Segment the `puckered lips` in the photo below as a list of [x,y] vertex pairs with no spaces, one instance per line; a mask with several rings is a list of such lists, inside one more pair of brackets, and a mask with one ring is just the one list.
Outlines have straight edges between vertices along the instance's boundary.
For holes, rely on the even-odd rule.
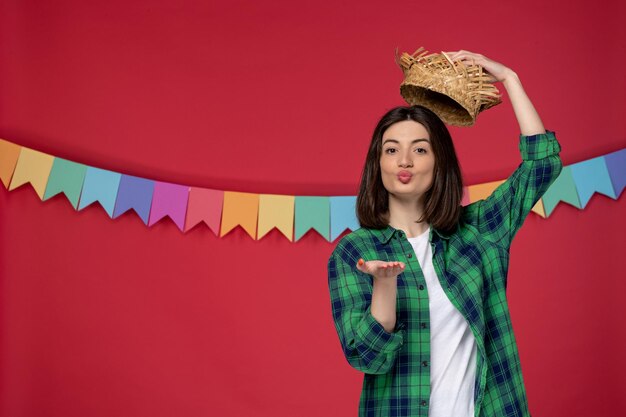
[[397,175],[398,180],[404,184],[405,184],[409,183],[413,175],[408,171],[404,170],[401,170]]

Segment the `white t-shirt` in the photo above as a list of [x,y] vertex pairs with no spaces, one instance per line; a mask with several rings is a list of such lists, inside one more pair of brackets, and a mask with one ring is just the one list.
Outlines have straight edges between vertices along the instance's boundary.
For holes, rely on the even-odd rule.
[[477,351],[475,339],[467,321],[453,305],[443,290],[434,269],[432,248],[428,240],[430,227],[425,232],[418,236],[408,239],[414,250],[425,277],[428,291],[431,329],[431,372],[430,376],[431,390],[429,412],[429,417],[474,417],[474,387],[476,375],[476,357]]

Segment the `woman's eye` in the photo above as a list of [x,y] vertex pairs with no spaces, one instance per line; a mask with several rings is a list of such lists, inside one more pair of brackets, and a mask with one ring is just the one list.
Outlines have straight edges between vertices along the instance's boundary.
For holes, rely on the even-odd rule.
[[395,149],[393,148],[389,148],[385,150],[385,154],[386,153],[390,154],[395,152]]
[[426,153],[426,149],[422,148],[418,148],[416,149],[417,153]]

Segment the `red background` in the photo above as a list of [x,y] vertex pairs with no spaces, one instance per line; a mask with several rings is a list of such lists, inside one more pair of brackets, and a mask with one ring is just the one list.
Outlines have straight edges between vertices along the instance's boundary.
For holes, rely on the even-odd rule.
[[[84,164],[151,179],[224,190],[297,195],[355,195],[366,150],[376,121],[387,109],[403,103],[398,91],[402,76],[393,59],[395,49],[412,52],[421,45],[433,52],[465,49],[483,54],[516,70],[548,129],[556,130],[566,165],[625,148],[624,2],[541,1],[511,2],[292,2],[126,1],[88,2],[77,0],[37,1],[3,0],[0,5],[0,138]],[[293,244],[275,230],[257,242],[239,228],[219,239],[204,225],[182,234],[168,218],[148,229],[133,212],[111,220],[97,203],[77,213],[63,195],[41,202],[29,184],[10,192],[0,189],[0,416],[251,416],[355,416],[362,375],[345,363],[331,318],[325,263],[334,246],[313,232]],[[513,242],[508,293],[531,409],[535,416],[617,416],[626,410],[624,272],[624,194],[618,201],[596,194],[583,211],[561,203],[547,220],[532,213]],[[507,97],[504,103],[480,115],[474,128],[451,128],[467,185],[506,178],[519,163],[518,126]]]

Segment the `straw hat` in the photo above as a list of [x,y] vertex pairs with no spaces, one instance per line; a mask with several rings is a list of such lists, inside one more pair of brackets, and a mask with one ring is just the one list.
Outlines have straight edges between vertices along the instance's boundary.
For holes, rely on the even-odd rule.
[[480,65],[473,65],[467,66],[460,61],[452,62],[444,52],[430,54],[421,47],[411,55],[405,52],[399,57],[396,48],[396,62],[401,68],[405,77],[400,87],[400,91],[402,96],[408,104],[413,105],[418,104],[428,108],[438,115],[446,124],[458,126],[470,126],[474,124],[477,116],[480,112],[501,103],[500,93],[493,83],[493,79]]

